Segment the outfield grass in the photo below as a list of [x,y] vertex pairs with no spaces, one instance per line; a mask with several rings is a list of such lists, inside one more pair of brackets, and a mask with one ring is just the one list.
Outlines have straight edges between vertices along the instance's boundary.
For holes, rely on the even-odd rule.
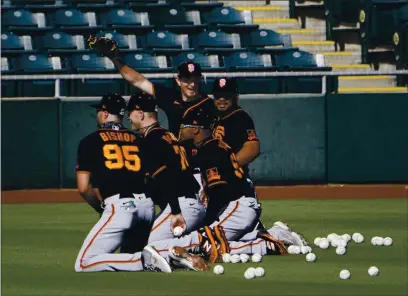
[[[263,222],[268,226],[277,220],[285,221],[294,229],[301,232],[313,243],[313,238],[335,232],[340,234],[345,233],[362,232],[366,241],[361,245],[350,244],[346,256],[337,256],[333,248],[324,251],[313,247],[318,259],[313,263],[306,263],[304,255],[294,255],[287,257],[272,256],[264,257],[262,263],[224,264],[226,274],[218,276],[210,272],[203,273],[184,271],[178,271],[172,274],[162,274],[146,272],[130,273],[98,273],[78,274],[74,272],[74,262],[83,240],[90,229],[98,218],[85,204],[22,204],[2,206],[2,295],[36,295],[40,296],[57,295],[150,295],[308,295],[408,295],[407,245],[408,205],[406,199],[374,199],[370,200],[296,200],[263,202]],[[245,270],[251,266],[263,266],[266,272],[265,277],[246,281],[243,276]],[[393,247],[375,247],[370,244],[371,236],[391,236],[394,241]],[[352,276],[348,281],[340,280],[338,275],[341,269],[350,269]],[[379,277],[368,277],[367,270],[371,265],[376,265],[380,270]]]

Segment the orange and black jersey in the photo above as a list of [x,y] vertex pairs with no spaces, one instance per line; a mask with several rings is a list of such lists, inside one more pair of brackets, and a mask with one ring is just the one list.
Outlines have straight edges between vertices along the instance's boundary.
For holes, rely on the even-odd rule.
[[216,118],[216,109],[213,100],[206,95],[202,95],[202,97],[198,99],[193,101],[185,102],[182,99],[181,91],[176,89],[168,88],[160,84],[154,83],[154,95],[157,101],[158,106],[166,113],[168,120],[169,131],[178,136],[179,132],[181,119],[191,110],[197,108],[201,109],[212,118]]
[[[245,143],[249,141],[259,141],[255,129],[254,123],[252,119],[249,114],[239,107],[235,107],[230,110],[231,111],[216,120],[213,130],[213,134],[217,139],[221,140],[226,143],[230,146],[233,153],[238,153],[242,148]],[[245,174],[248,174],[248,165],[243,167]]]
[[155,201],[162,207],[169,202],[172,207],[171,201],[179,203],[177,198],[182,196],[196,198],[199,189],[199,185],[194,177],[187,158],[186,152],[184,147],[180,146],[175,136],[158,124],[156,124],[147,130],[144,139],[145,149],[149,163],[147,166],[149,189]]
[[102,128],[92,133],[81,140],[78,148],[76,169],[77,173],[90,173],[94,189],[98,187],[103,199],[119,193],[124,197],[132,196],[132,193],[145,193],[145,175],[142,153],[142,139],[118,123],[109,122]]
[[254,197],[255,193],[253,188],[247,181],[243,170],[238,164],[235,155],[227,144],[217,139],[209,138],[203,142],[198,149],[197,160],[202,176],[204,188],[208,196],[209,200],[207,211],[207,223],[211,223],[213,218],[217,216],[222,209],[232,201],[236,200],[244,196],[250,196]]

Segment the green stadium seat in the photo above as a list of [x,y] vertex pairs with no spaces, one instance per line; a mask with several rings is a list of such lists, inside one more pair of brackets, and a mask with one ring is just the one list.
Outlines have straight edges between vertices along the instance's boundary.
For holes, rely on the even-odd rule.
[[[208,12],[214,9],[214,8],[221,7],[224,5],[222,2],[196,2],[193,0],[181,0],[181,4],[186,10],[191,11]],[[178,1],[180,0],[174,0],[174,2]]]
[[26,53],[32,52],[32,46],[31,37],[29,36],[20,36],[13,33],[7,31],[2,33],[1,38],[1,46],[2,54],[5,55],[10,55]]
[[153,56],[147,53],[137,53],[135,54],[127,54],[124,56],[124,60],[127,65],[132,68],[140,70],[140,72],[167,72],[172,70],[167,64],[166,57],[164,56]]
[[33,13],[26,9],[20,8],[15,9],[10,9],[2,10],[2,31],[6,30],[11,31],[15,33],[19,33],[42,31],[50,30],[50,27],[45,26],[45,15],[41,13]]
[[59,57],[50,57],[44,54],[25,54],[20,56],[16,60],[16,72],[21,73],[51,73],[66,72],[67,69],[64,64]]
[[51,12],[56,10],[59,9],[67,8],[68,7],[67,3],[61,0],[29,0],[31,1],[23,0],[12,0],[12,3],[15,3],[16,5],[20,5],[34,12]]
[[75,6],[79,9],[84,10],[100,11],[107,10],[113,8],[120,6],[119,5],[118,1],[108,0],[66,0],[65,2],[69,4],[71,6]]
[[159,30],[154,32],[148,33],[146,36],[146,49],[153,52],[155,54],[177,54],[181,52],[190,50],[189,41],[188,36],[183,34],[181,35],[175,34],[171,32]]
[[101,57],[96,54],[92,53],[86,54],[76,54],[71,57],[71,64],[72,70],[79,73],[94,72],[98,72],[102,73],[107,72],[116,72],[115,68],[112,62],[106,57]]
[[36,37],[35,41],[37,48],[44,50],[51,54],[65,54],[85,52],[89,50],[84,48],[85,44],[84,37],[81,35],[74,36],[63,32],[49,32],[42,36]]
[[290,51],[297,50],[297,48],[292,47],[291,39],[290,35],[286,34],[280,34],[272,30],[262,29],[261,29],[247,33],[241,34],[240,38],[242,47],[247,47],[248,49],[253,50],[264,53],[271,52],[277,52],[289,50]]
[[217,55],[205,55],[200,53],[189,51],[191,52],[185,52],[171,58],[172,62],[173,70],[176,71],[178,66],[182,63],[189,60],[200,64],[201,68],[205,71],[213,71],[224,70],[224,67],[220,66],[219,59]]
[[[17,95],[17,81],[11,80],[6,80],[2,79],[1,84],[1,93],[2,97],[16,97]],[[3,75],[12,74],[15,72],[13,60],[12,58],[1,57],[1,74]]]
[[193,46],[196,51],[211,53],[224,54],[228,54],[232,52],[239,51],[243,51],[243,48],[238,47],[239,41],[239,35],[235,34],[229,34],[221,31],[209,30],[210,31],[205,31],[191,37]]
[[310,70],[329,71],[332,69],[329,67],[324,67],[324,61],[322,55],[314,55],[310,53],[304,51],[300,51],[288,52],[283,52],[278,54],[274,56],[274,65],[278,68],[283,71],[295,71],[300,70],[298,71]]
[[146,25],[147,19],[143,19],[143,15],[132,10],[124,8],[114,8],[116,9],[111,9],[106,13],[104,14],[103,18],[105,21],[105,27],[115,29],[127,29],[132,31],[133,34],[135,30],[146,30],[150,31],[155,27],[153,26]]
[[100,32],[95,35],[98,37],[106,37],[112,39],[116,41],[121,51],[122,52],[126,52],[141,51],[143,48],[141,37],[134,35],[127,35],[114,31],[103,31],[105,32]]
[[270,55],[262,55],[252,52],[236,52],[229,55],[223,57],[224,61],[224,67],[230,71],[266,71],[276,69],[272,65],[272,63]]
[[60,30],[80,33],[85,34],[103,29],[103,26],[97,25],[96,22],[96,14],[93,12],[84,13],[74,8],[70,8],[66,9],[60,9],[55,12],[54,17],[53,23],[55,27],[59,28]]
[[[3,74],[7,74],[14,73],[14,66],[12,62],[12,58],[2,57],[1,58],[1,73]],[[4,82],[6,81],[2,81],[2,83]]]
[[249,23],[252,19],[251,15],[246,16],[244,11],[239,11],[233,8],[229,7],[217,7],[212,10],[208,12],[203,12],[201,15],[202,19],[202,23],[207,24],[211,27],[216,28],[238,32],[242,32],[244,30],[254,30],[260,27],[258,25],[250,24]]

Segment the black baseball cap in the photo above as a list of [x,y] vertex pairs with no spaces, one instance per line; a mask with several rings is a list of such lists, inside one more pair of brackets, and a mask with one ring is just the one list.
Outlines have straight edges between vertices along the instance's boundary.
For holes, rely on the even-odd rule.
[[140,110],[144,112],[158,112],[158,106],[156,100],[153,96],[150,95],[145,93],[140,93],[142,94],[132,94],[127,105],[127,110],[129,111],[136,110]]
[[232,95],[233,96],[235,96],[239,94],[237,83],[235,78],[221,77],[223,78],[216,78],[213,84],[212,92],[215,98],[216,97],[220,97],[224,96],[224,95],[228,97]]
[[126,103],[125,99],[121,96],[115,93],[108,93],[104,95],[99,103],[99,104],[90,105],[90,106],[99,110],[106,111],[111,114],[115,115],[119,115],[123,116],[125,112],[126,104]]
[[201,77],[202,75],[202,70],[200,64],[190,61],[186,61],[178,66],[178,74],[177,72],[178,78],[184,78]]
[[181,120],[181,127],[200,127],[206,129],[210,129],[213,122],[212,118],[206,113],[205,113],[203,109],[191,109]]

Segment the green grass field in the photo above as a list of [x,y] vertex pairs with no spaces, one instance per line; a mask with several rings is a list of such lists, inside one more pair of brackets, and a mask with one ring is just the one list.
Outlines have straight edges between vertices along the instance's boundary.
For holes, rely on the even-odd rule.
[[[78,274],[74,272],[74,261],[84,238],[98,218],[85,204],[22,204],[2,206],[2,295],[81,295],[215,295],[408,295],[407,241],[408,205],[406,199],[374,199],[370,200],[305,200],[271,201],[263,202],[263,222],[268,226],[277,220],[285,221],[295,230],[301,231],[312,244],[316,236],[327,236],[330,232],[345,233],[361,232],[365,238],[365,242],[359,245],[350,243],[345,257],[336,255],[334,249],[321,250],[313,246],[318,259],[313,263],[307,263],[304,255],[294,255],[286,257],[274,256],[265,256],[261,263],[223,264],[225,268],[224,275],[216,275],[212,272],[177,271],[172,274],[163,274],[146,272],[130,273],[89,273]],[[246,281],[243,275],[245,270],[252,266],[263,266],[266,272],[264,277]],[[393,247],[373,247],[370,242],[372,236],[391,236],[394,241]],[[376,277],[368,277],[367,270],[372,265],[376,265],[380,270],[380,275]],[[341,269],[351,270],[351,280],[340,280],[338,275]]]

